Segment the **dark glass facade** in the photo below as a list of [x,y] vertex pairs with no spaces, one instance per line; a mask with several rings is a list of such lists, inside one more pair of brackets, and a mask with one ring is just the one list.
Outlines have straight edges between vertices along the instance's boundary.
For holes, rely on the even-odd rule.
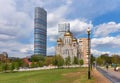
[[40,54],[46,56],[46,47],[47,33],[47,13],[43,8],[37,7],[35,8],[35,12],[34,27],[34,54]]

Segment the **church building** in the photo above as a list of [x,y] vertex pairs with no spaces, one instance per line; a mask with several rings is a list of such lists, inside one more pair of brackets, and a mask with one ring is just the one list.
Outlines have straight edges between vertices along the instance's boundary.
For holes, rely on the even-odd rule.
[[[86,38],[82,38],[76,39],[70,31],[70,26],[69,22],[68,24],[67,23],[61,24],[59,25],[63,25],[57,28],[59,28],[59,32],[60,34],[58,39],[57,40],[57,44],[55,48],[55,51],[56,55],[60,55],[61,56],[65,59],[66,57],[70,56],[71,60],[72,63],[74,61],[74,57],[77,57],[79,59],[83,59],[84,63],[84,65],[87,65],[88,63],[88,54],[87,56],[88,50],[88,39]],[[66,24],[69,25],[69,26],[66,26]],[[62,35],[61,33],[62,30]]]
[[74,35],[69,31],[68,31],[66,32],[65,33],[63,38],[58,38],[57,42],[56,51],[56,55],[60,55],[61,56],[65,59],[66,57],[70,56],[70,57],[73,62],[74,57],[77,57],[79,60],[81,56],[80,52],[81,54],[80,50],[79,45],[76,38],[72,36]]

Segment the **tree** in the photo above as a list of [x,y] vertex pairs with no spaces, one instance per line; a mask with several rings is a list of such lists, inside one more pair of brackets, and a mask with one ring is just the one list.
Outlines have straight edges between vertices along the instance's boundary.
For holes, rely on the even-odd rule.
[[15,65],[15,69],[18,70],[19,70],[20,65],[19,62],[16,62]]
[[53,58],[53,64],[59,67],[64,65],[64,61],[63,57],[59,55],[55,55]]
[[66,65],[70,65],[71,64],[71,60],[70,56],[69,56],[65,58],[65,63]]
[[78,64],[78,58],[75,56],[74,55],[74,60],[73,64]]
[[91,63],[91,69],[92,71],[92,67],[95,60],[95,56],[94,58],[93,54],[91,54],[91,61],[90,59]]
[[53,65],[56,65],[57,67],[58,61],[57,56],[56,54],[53,58]]
[[31,68],[34,68],[35,66],[35,62],[33,61],[32,60]]
[[0,61],[0,65],[2,65],[2,61]]
[[84,63],[83,59],[80,59],[79,62],[81,68],[81,65],[85,64]]
[[24,62],[22,63],[17,62],[19,63],[19,66],[24,67],[22,68],[29,67],[29,64]]
[[10,69],[13,73],[14,68],[15,70],[15,65],[13,61],[10,66]]
[[93,54],[91,54],[91,63],[92,65],[95,60],[95,56],[94,58]]
[[52,59],[53,61],[52,57],[46,57],[44,63],[46,66],[53,64],[52,63]]
[[38,63],[39,67],[43,67],[44,65],[43,61],[39,61]]
[[7,69],[8,71],[8,64],[7,63],[3,63],[2,66],[2,71],[5,71],[5,73]]
[[111,57],[107,54],[104,54],[100,55],[100,56],[96,58],[97,64],[100,65],[112,64],[112,57]]
[[118,55],[112,55],[111,59],[112,63],[116,64],[120,64],[120,56]]
[[102,65],[103,63],[103,61],[100,56],[96,58],[97,65]]
[[100,56],[103,62],[102,64],[104,65],[108,64],[110,60],[109,59],[109,55],[107,54],[103,54]]
[[41,55],[33,55],[30,60],[35,62],[44,61],[45,61],[45,57]]

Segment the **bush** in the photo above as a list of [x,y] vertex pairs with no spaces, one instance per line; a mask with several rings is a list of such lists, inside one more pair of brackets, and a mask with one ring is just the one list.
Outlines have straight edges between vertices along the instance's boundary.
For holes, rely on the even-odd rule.
[[59,55],[55,55],[53,58],[53,64],[59,67],[64,65],[64,61],[63,57]]
[[84,64],[84,63],[83,59],[80,59],[79,62],[80,66]]
[[78,58],[75,56],[74,55],[74,60],[73,64],[78,64]]
[[5,73],[8,69],[8,64],[7,63],[3,63],[2,66],[2,71],[5,71]]
[[12,62],[10,66],[10,71],[11,69],[12,73],[15,68],[15,64]]

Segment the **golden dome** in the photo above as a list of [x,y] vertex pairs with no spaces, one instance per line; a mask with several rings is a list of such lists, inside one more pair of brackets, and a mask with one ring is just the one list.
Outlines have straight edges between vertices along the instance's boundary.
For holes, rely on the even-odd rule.
[[62,42],[62,39],[60,38],[56,41],[58,42]]
[[64,36],[72,36],[71,32],[65,32]]
[[73,38],[72,41],[77,41],[77,39],[75,38]]

